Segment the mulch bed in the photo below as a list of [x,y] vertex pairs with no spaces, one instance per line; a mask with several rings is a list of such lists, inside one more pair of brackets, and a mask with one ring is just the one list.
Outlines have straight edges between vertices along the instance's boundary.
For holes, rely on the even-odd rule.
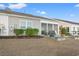
[[0,39],[36,39],[43,38],[43,36],[0,36]]

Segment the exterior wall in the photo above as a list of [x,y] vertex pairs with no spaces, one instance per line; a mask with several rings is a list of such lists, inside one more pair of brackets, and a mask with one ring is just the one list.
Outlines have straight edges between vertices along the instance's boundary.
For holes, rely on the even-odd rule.
[[60,26],[67,27],[71,27],[72,25],[72,24],[62,21],[56,21],[59,25]]
[[32,22],[32,27],[35,28],[39,29],[39,33],[37,34],[41,35],[41,24],[39,19],[30,19]]
[[73,31],[76,31],[77,33],[74,35],[79,35],[78,33],[79,33],[79,25],[73,24],[70,28],[70,32],[73,36]]
[[[73,24],[62,21],[55,21],[60,25],[58,26],[69,27],[69,33],[73,35],[72,33],[74,33],[72,31],[74,30],[73,27],[75,27],[75,30],[76,31],[78,31],[79,25],[77,24]],[[78,33],[77,32],[77,34],[78,34]]]
[[[8,16],[8,18],[9,22],[8,20],[9,28],[9,35],[14,35],[13,30],[15,28],[20,28],[19,23],[21,22],[19,21],[20,19],[16,17],[12,17]],[[18,21],[18,19],[19,19],[19,20]]]
[[8,16],[0,14],[0,27],[1,31],[0,36],[7,36],[8,34]]
[[21,28],[22,24],[22,22],[25,22],[26,23],[25,26],[27,29],[28,25],[27,23],[30,22],[31,22],[31,26],[30,27],[39,29],[39,35],[40,33],[40,20],[36,19],[31,19],[20,17],[13,16],[9,16],[9,35],[16,35],[13,33],[13,29],[16,28]]

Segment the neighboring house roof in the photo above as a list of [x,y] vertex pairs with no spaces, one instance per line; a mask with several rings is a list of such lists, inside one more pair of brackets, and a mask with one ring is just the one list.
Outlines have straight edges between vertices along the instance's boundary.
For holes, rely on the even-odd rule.
[[79,23],[70,21],[63,20],[54,18],[54,19],[44,17],[32,15],[30,14],[21,13],[12,11],[9,9],[5,10],[0,10],[0,14],[1,13],[13,14],[20,15],[33,17],[45,19],[52,20],[56,21],[55,20],[57,21],[61,21],[73,24],[78,24],[79,26]]
[[79,23],[70,21],[60,19],[56,19],[54,20],[65,22],[73,24],[75,24],[79,25]]

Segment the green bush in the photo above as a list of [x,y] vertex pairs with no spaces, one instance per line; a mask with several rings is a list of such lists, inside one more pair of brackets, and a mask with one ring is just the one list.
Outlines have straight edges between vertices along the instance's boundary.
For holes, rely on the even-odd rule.
[[22,35],[24,32],[24,30],[22,29],[14,29],[14,34],[15,32],[16,36]]
[[34,31],[34,35],[37,35],[39,31],[38,29],[34,28],[33,31]]
[[25,30],[25,34],[28,36],[34,36],[38,34],[39,30],[35,28],[28,28]]

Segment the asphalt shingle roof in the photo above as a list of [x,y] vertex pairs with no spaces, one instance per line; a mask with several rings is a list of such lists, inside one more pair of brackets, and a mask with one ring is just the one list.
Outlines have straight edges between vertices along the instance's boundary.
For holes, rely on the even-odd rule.
[[70,21],[63,20],[59,19],[57,19],[53,18],[55,19],[51,18],[53,19],[49,18],[38,16],[33,15],[29,14],[22,13],[16,12],[9,10],[0,10],[0,14],[1,13],[13,14],[25,16],[27,16],[39,18],[51,20],[52,20],[56,21],[54,20],[61,21],[73,24],[78,24],[79,26],[79,23]]

